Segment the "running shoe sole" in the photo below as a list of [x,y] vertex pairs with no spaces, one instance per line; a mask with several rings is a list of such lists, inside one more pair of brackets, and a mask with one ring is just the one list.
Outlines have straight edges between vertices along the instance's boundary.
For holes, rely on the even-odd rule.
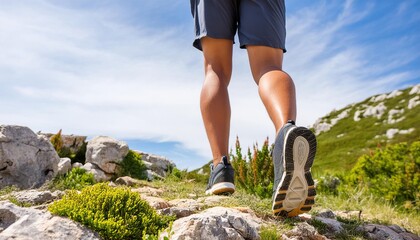
[[297,127],[290,130],[285,137],[285,142],[283,152],[285,155],[284,168],[285,170],[276,191],[276,195],[273,202],[272,209],[275,216],[292,217],[311,210],[312,206],[315,202],[315,198],[316,192],[313,179],[310,170],[313,163],[316,151],[316,139],[314,134],[309,130],[303,127]]
[[217,195],[222,194],[230,194],[234,193],[235,189],[235,187],[233,183],[227,182],[219,182],[221,183],[214,184],[210,189],[206,190],[206,192],[205,193],[209,195],[209,194],[213,194]]

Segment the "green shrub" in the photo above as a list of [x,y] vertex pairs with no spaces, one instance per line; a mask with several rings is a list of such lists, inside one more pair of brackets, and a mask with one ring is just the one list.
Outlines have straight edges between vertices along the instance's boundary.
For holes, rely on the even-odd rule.
[[389,201],[409,206],[408,202],[418,210],[420,193],[420,142],[415,142],[410,145],[402,143],[391,146],[384,149],[378,149],[370,155],[362,155],[348,177],[349,184],[365,186],[368,191]]
[[209,175],[207,174],[201,174],[196,171],[196,170],[189,172],[186,170],[179,170],[179,169],[175,167],[169,170],[166,180],[174,181],[193,180],[196,182],[201,183],[207,183]]
[[59,153],[63,147],[63,141],[61,136],[62,132],[61,128],[58,133],[51,136],[50,141],[56,151],[59,155],[61,157]]
[[131,176],[131,177],[144,180],[147,179],[147,173],[146,171],[147,169],[144,163],[143,163],[141,154],[131,150],[130,149],[128,153],[125,157],[121,163],[121,168],[120,175],[123,176]]
[[272,195],[272,190],[274,178],[274,168],[272,158],[270,153],[272,147],[269,148],[268,137],[260,150],[257,144],[254,145],[252,155],[250,149],[248,149],[247,159],[242,154],[242,150],[240,145],[239,138],[237,138],[236,145],[235,154],[231,153],[231,161],[235,171],[235,184],[250,193],[252,193],[262,198],[270,198]]
[[61,200],[55,202],[49,206],[49,210],[54,214],[67,217],[82,224],[99,233],[105,239],[139,239],[147,237],[152,240],[162,229],[167,227],[169,223],[173,218],[165,216],[161,216],[141,198],[138,193],[131,192],[129,188],[123,187],[117,187],[115,188],[109,187],[107,183],[100,183],[93,186],[84,188],[80,193],[74,190],[68,191]]
[[66,174],[62,176],[57,176],[53,181],[51,186],[50,184],[50,188],[52,188],[60,190],[73,189],[80,190],[87,186],[89,186],[95,184],[95,182],[94,177],[92,173],[87,173],[85,169],[79,168],[73,168],[71,171]]

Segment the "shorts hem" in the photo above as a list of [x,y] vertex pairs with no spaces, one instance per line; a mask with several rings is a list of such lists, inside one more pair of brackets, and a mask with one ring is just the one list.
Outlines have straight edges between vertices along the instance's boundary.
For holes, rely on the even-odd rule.
[[252,42],[254,43],[249,42],[247,43],[241,43],[240,46],[241,49],[247,49],[245,48],[249,45],[254,46],[264,46],[278,49],[282,49],[284,54],[285,53],[287,52],[287,51],[285,47],[278,44],[273,44],[261,42]]
[[197,36],[196,36],[193,42],[193,46],[197,49],[201,51],[202,51],[201,41],[199,40],[204,37],[208,37],[217,39],[221,39],[232,40],[233,44],[235,44],[235,43],[234,39],[228,37],[224,37],[214,36],[207,33],[203,33]]

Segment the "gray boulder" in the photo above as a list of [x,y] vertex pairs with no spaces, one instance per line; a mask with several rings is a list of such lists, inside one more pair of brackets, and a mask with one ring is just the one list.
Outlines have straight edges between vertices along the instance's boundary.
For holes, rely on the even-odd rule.
[[251,214],[241,212],[235,209],[220,207],[213,207],[197,214],[194,214],[187,217],[181,218],[173,222],[171,235],[168,232],[161,234],[160,239],[164,239],[165,236],[170,238],[168,239],[200,239],[204,240],[227,239],[235,240],[250,239],[260,239],[259,232],[261,221],[255,216]]
[[289,231],[282,235],[282,239],[289,240],[327,240],[328,238],[318,233],[316,229],[311,225],[306,222],[300,222],[302,223],[297,223],[293,229]]
[[90,163],[86,163],[86,164],[81,167],[81,168],[86,170],[88,173],[92,173],[96,182],[100,182],[107,181],[111,180],[113,175],[112,174],[108,174],[101,170],[97,165]]
[[356,229],[359,231],[365,232],[365,233],[369,239],[378,240],[386,239],[395,240],[420,240],[420,237],[414,234],[407,231],[407,230],[396,225],[387,226],[383,225],[375,224],[366,224],[361,226],[360,226]]
[[58,166],[58,174],[60,175],[64,175],[68,173],[71,169],[72,167],[71,163],[71,159],[69,158],[60,158],[60,160]]
[[0,202],[0,240],[7,239],[20,239],[24,240],[35,239],[51,240],[60,239],[81,239],[85,240],[92,239],[100,239],[99,235],[90,230],[85,227],[66,218],[51,215],[49,212],[28,208],[21,208],[7,201]]
[[175,165],[171,160],[170,160],[165,157],[140,151],[134,150],[136,152],[142,155],[142,159],[148,170],[148,178],[154,179],[152,178],[157,176],[156,175],[156,174],[161,177],[166,177],[168,170],[176,166]]
[[76,162],[72,164],[71,166],[72,170],[74,168],[82,168],[83,166],[83,164],[79,162]]
[[115,180],[115,183],[121,185],[125,185],[130,187],[138,185],[141,185],[141,181],[137,179],[135,179],[129,176],[122,176],[124,177],[120,177]]
[[128,145],[122,141],[118,141],[112,138],[104,136],[100,136],[94,138],[88,142],[87,146],[86,157],[86,163],[92,163],[99,167],[103,171],[107,173],[114,174],[118,172],[118,166],[122,161],[129,151]]
[[58,155],[52,145],[46,137],[35,134],[29,127],[5,125],[0,125],[0,188],[7,186],[14,185],[20,188],[26,189],[40,186],[47,180],[55,177],[58,171],[58,164],[60,160]]
[[40,191],[32,189],[31,190],[27,190],[13,193],[11,194],[19,203],[23,203],[32,205],[36,205],[48,203],[60,198],[63,194],[63,192],[61,191],[49,192],[51,191]]

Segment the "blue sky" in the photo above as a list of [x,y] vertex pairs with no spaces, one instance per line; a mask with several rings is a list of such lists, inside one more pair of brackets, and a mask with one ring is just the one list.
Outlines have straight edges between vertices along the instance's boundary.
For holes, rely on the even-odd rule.
[[[76,134],[89,136],[106,135],[127,141],[131,148],[166,156],[175,161],[179,168],[195,169],[212,159],[201,119],[198,102],[203,76],[201,53],[191,46],[193,38],[193,24],[188,0],[127,0],[123,1],[97,0],[24,0],[20,1],[0,0],[0,124],[12,124],[28,126],[34,131],[55,132],[62,128],[65,134]],[[284,69],[294,78],[297,89],[298,109],[298,124],[308,126],[330,111],[364,99],[369,96],[420,83],[420,1],[361,1],[303,1],[286,1],[287,13],[287,52],[284,59]],[[256,86],[252,80],[245,51],[235,45],[234,56],[234,68],[230,88],[232,111],[231,144],[239,136],[244,149],[256,142],[261,142],[267,137],[274,139],[274,129],[259,99]]]

